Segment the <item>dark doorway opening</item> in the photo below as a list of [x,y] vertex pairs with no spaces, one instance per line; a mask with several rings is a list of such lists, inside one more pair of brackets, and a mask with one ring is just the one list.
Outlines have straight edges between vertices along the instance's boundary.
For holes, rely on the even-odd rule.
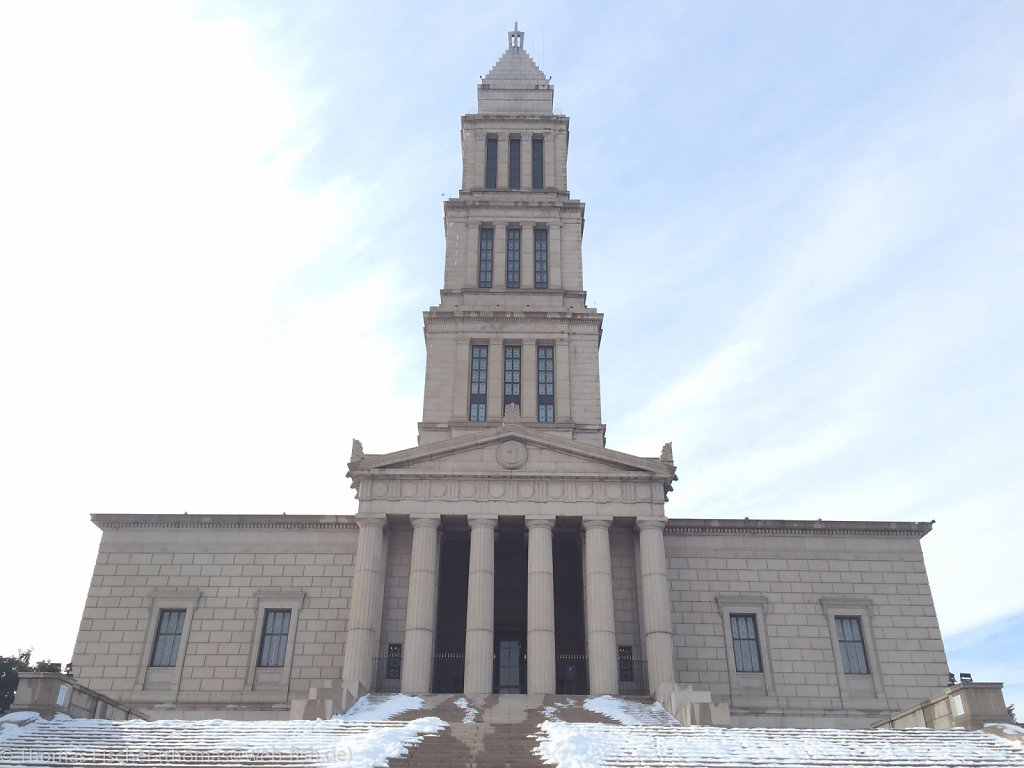
[[435,652],[433,662],[432,691],[436,693],[462,693],[464,689],[465,644],[469,564],[469,546],[468,531],[445,531],[440,553]]
[[589,692],[589,681],[587,669],[582,548],[581,530],[577,529],[555,529],[553,540],[553,570],[555,615],[556,693],[585,694]]
[[495,548],[495,617],[494,621],[495,659],[493,690],[499,693],[526,693],[526,666],[527,660],[526,637],[527,615],[527,542],[525,524],[520,520],[504,522],[499,528]]

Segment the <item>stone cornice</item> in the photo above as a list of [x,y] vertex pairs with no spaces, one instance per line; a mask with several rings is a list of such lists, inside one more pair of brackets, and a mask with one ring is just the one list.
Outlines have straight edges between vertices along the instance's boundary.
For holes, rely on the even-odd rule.
[[258,514],[245,515],[131,514],[92,514],[91,521],[102,530],[111,530],[125,528],[218,528],[226,529],[239,528],[318,528],[353,529],[357,528],[355,517],[350,515],[267,515]]
[[799,536],[817,535],[862,536],[906,536],[921,538],[932,530],[932,522],[828,521],[739,519],[677,519],[669,518],[665,531],[666,535],[772,535]]
[[425,324],[455,323],[478,319],[490,322],[531,323],[549,323],[553,321],[573,325],[602,325],[604,315],[591,308],[584,308],[561,312],[512,310],[508,311],[498,310],[473,310],[469,309],[447,310],[434,307],[423,313]]

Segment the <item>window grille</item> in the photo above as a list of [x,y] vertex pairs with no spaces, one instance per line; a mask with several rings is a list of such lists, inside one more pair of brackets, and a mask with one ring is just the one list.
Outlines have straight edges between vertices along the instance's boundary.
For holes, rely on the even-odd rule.
[[157,630],[151,655],[150,666],[155,667],[172,667],[176,666],[180,642],[183,630],[186,612],[184,609],[161,609],[159,616]]
[[543,171],[544,163],[544,142],[543,137],[534,137],[532,141],[532,189],[539,190],[544,188],[544,175]]
[[534,284],[535,288],[548,288],[548,231],[545,229],[534,229],[534,261],[535,271]]
[[859,617],[836,617],[836,628],[843,667],[846,674],[869,674],[866,654],[866,650]]
[[506,264],[507,268],[506,285],[509,288],[520,288],[521,258],[521,230],[517,228],[509,228],[507,231],[507,241]]
[[495,189],[497,178],[497,138],[487,138],[486,143],[486,158],[485,187],[488,189]]
[[521,346],[504,346],[504,378],[503,409],[511,403],[521,407]]
[[730,617],[736,672],[749,672],[758,673],[762,671],[755,615],[732,614]]
[[472,345],[471,352],[470,391],[470,421],[481,422],[486,420],[487,371],[488,349],[487,345]]
[[289,631],[291,610],[269,610],[265,612],[258,659],[258,667],[283,667],[285,663],[285,655]]
[[538,346],[537,350],[538,370],[538,422],[554,422],[554,369],[553,346]]
[[493,275],[493,237],[494,233],[493,228],[481,228],[479,231],[479,249],[478,286],[481,288],[491,288]]

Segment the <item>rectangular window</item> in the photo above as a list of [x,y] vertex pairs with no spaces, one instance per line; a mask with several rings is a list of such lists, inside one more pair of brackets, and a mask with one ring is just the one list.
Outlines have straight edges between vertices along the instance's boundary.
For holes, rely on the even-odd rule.
[[487,370],[488,350],[487,345],[473,345],[471,349],[470,394],[470,421],[481,422],[486,421]]
[[749,672],[758,673],[762,671],[755,615],[743,614],[731,614],[730,618],[736,672]]
[[534,228],[534,263],[535,269],[534,284],[535,288],[548,288],[548,231],[545,229]]
[[512,403],[521,407],[521,346],[504,346],[504,380],[503,409]]
[[532,188],[537,190],[544,189],[544,175],[543,171],[544,163],[544,142],[543,137],[534,137],[532,141]]
[[186,614],[185,609],[161,609],[152,651],[150,665],[152,667],[175,667]]
[[397,680],[401,678],[402,645],[393,643],[388,645],[386,669],[386,679],[393,680]]
[[634,682],[634,670],[632,646],[618,646],[618,678],[620,682]]
[[489,189],[496,189],[497,173],[497,138],[488,137],[486,141],[486,159],[485,182],[485,187]]
[[511,288],[520,288],[521,260],[521,230],[516,228],[511,228],[507,230],[507,241],[506,262],[507,268],[506,283],[506,287]]
[[554,422],[554,371],[553,346],[537,346],[538,372],[538,422]]
[[262,667],[283,667],[285,663],[285,655],[289,630],[291,610],[267,610],[265,613],[257,666]]
[[859,617],[841,617],[837,616],[835,620],[841,658],[845,674],[869,674],[865,646]]
[[518,189],[520,186],[520,138],[509,138],[509,181],[508,185],[510,189]]
[[481,228],[479,231],[479,255],[478,284],[480,288],[492,288],[493,266],[493,237],[494,233],[493,228]]

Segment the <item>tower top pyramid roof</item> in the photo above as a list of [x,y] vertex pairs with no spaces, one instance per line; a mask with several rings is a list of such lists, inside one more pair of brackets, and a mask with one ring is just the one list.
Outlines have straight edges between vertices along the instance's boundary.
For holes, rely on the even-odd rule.
[[478,114],[552,114],[553,90],[548,78],[523,48],[524,32],[520,31],[517,22],[508,35],[508,48],[478,86]]

